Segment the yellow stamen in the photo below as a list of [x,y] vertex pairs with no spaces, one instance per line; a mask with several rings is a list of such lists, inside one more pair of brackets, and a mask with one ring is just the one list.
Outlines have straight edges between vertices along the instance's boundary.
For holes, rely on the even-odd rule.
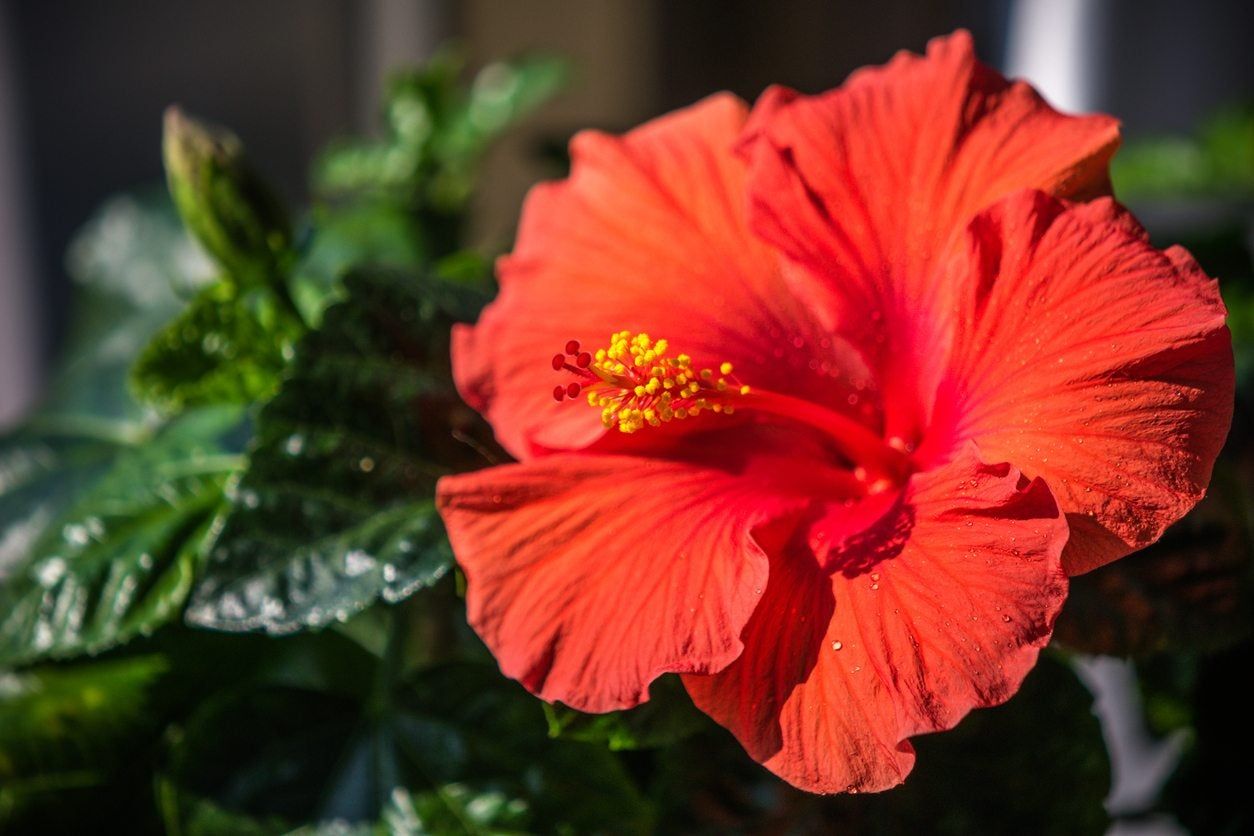
[[653,426],[694,416],[705,410],[727,413],[732,411],[729,401],[736,398],[743,387],[735,380],[727,380],[732,364],[724,362],[719,365],[722,374],[718,375],[711,369],[694,369],[690,355],[669,356],[669,343],[664,338],[654,341],[646,334],[621,331],[611,335],[608,347],[597,350],[586,369],[593,381],[586,384],[589,404],[602,410],[602,423],[625,433],[633,433],[646,426]]
[[[559,355],[554,358],[554,369],[566,369],[578,375],[590,407],[600,409],[603,425],[627,434],[679,420],[694,418],[706,411],[729,417],[740,407],[798,422],[823,432],[846,459],[863,474],[858,481],[869,485],[875,480],[904,478],[909,469],[909,451],[902,445],[885,442],[879,435],[854,419],[813,402],[769,390],[772,381],[766,379],[767,389],[752,388],[735,377],[730,361],[717,364],[717,373],[711,368],[695,368],[689,354],[670,355],[667,339],[653,340],[646,334],[623,330],[612,335],[608,346],[592,354],[571,352],[579,343],[572,341],[565,356],[576,357],[577,367]],[[555,398],[563,401],[562,387],[557,388]]]

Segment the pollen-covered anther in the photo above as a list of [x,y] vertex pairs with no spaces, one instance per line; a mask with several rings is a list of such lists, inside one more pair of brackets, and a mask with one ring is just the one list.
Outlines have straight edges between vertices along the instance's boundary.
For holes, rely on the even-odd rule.
[[581,352],[579,341],[571,340],[565,345],[566,353],[553,356],[553,369],[574,374],[579,383],[554,389],[555,400],[561,401],[585,391],[588,405],[599,409],[604,426],[626,433],[696,416],[706,411],[730,415],[736,410],[732,402],[750,390],[734,378],[732,363],[724,362],[715,369],[695,367],[690,355],[669,356],[670,345],[666,339],[653,340],[648,334],[620,331],[611,336],[608,346],[593,353]]

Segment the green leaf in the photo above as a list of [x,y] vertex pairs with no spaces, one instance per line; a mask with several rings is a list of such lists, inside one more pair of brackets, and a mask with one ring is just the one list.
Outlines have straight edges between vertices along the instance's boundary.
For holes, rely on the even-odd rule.
[[105,784],[129,760],[136,734],[150,732],[149,692],[167,669],[161,657],[147,656],[59,668],[39,668],[20,673],[0,673],[0,830],[23,831],[22,824],[50,827],[53,807],[63,806],[68,792],[93,788]]
[[385,810],[381,823],[386,834],[442,834],[462,832],[478,834],[522,833],[530,809],[525,800],[497,790],[479,790],[463,784],[451,783],[432,790],[414,795],[402,790],[394,794],[390,808]]
[[84,756],[107,755],[118,734],[144,719],[147,691],[166,670],[165,662],[155,655],[120,660],[87,663],[70,667],[44,667],[18,673],[0,673],[0,787],[33,773],[39,767],[53,765],[82,765]]
[[240,466],[238,456],[230,455],[222,441],[239,423],[239,410],[225,408],[187,413],[138,445],[120,447],[98,480],[81,490],[56,517],[39,527],[39,536],[25,549],[0,588],[0,665],[25,664],[37,659],[96,652],[150,632],[180,613],[215,514],[222,504],[222,487],[228,475]]
[[131,373],[131,384],[141,398],[171,412],[208,404],[248,404],[273,394],[303,326],[270,295],[262,291],[241,290],[225,281],[205,289],[177,318],[159,331],[141,354]]
[[345,281],[347,299],[327,310],[321,327],[302,338],[282,389],[260,412],[248,469],[233,494],[232,507],[188,611],[189,622],[220,630],[262,629],[277,633],[319,627],[362,610],[376,599],[396,602],[445,575],[452,558],[432,500],[437,477],[474,459],[470,448],[453,439],[453,428],[471,420],[452,387],[447,355],[450,312],[468,304],[464,290],[435,281],[420,282],[390,273],[356,273]]
[[[1224,273],[1226,281],[1222,286],[1224,302],[1228,310],[1228,324],[1232,335],[1236,376],[1239,391],[1244,395],[1254,389],[1254,284],[1246,268],[1244,276],[1236,270]],[[1251,261],[1250,256],[1242,252],[1247,264]]]
[[294,272],[293,294],[309,322],[318,322],[327,305],[342,296],[342,279],[353,268],[379,267],[415,271],[424,263],[426,255],[413,214],[401,207],[381,200],[356,202],[333,209],[317,208],[311,218],[311,235]]
[[167,195],[160,193],[119,196],[107,201],[71,242],[66,263],[76,287],[68,344],[63,350],[41,411],[46,414],[138,419],[144,415],[127,391],[126,382],[132,363],[155,332],[179,312],[185,300],[213,279],[214,265],[183,229]]
[[1194,137],[1166,137],[1147,139],[1131,144],[1117,155],[1112,162],[1112,179],[1121,198],[1133,200],[1160,197],[1204,196],[1215,197],[1247,197],[1254,193],[1254,109],[1246,107],[1222,111],[1211,117]]
[[1052,655],[1043,655],[1018,692],[1006,705],[975,711],[954,730],[913,740],[919,755],[915,769],[901,789],[860,800],[855,797],[840,800],[848,811],[856,810],[866,821],[894,822],[900,832],[966,833],[1011,832],[1049,834],[1103,834],[1110,824],[1103,804],[1110,787],[1110,766],[1099,724],[1092,712],[1093,697],[1066,663]]
[[566,82],[566,63],[552,57],[534,57],[490,64],[479,72],[468,87],[461,82],[462,62],[447,52],[423,68],[398,75],[391,80],[384,112],[386,136],[382,142],[345,143],[325,154],[315,171],[316,188],[324,195],[375,193],[414,209],[456,214],[464,208],[473,187],[476,164],[491,142],[510,125],[551,97]]
[[677,676],[666,676],[651,685],[649,701],[634,709],[596,715],[586,714],[558,704],[544,704],[550,737],[600,743],[615,751],[656,748],[669,745],[699,731],[708,725],[709,719],[693,706]]
[[0,582],[4,579],[25,557],[47,529],[80,491],[102,475],[121,450],[142,437],[142,430],[128,423],[91,418],[64,419],[39,418],[32,424],[0,440]]
[[240,283],[274,281],[290,255],[291,231],[284,209],[266,184],[255,174],[246,158],[240,140],[227,130],[189,118],[174,106],[166,111],[163,150],[170,193],[187,227],[211,255]]
[[1043,655],[1017,694],[1002,706],[974,711],[953,730],[911,738],[918,757],[903,785],[882,793],[815,796],[789,786],[751,761],[731,736],[720,728],[702,733],[656,754],[653,791],[669,833],[874,833],[981,834],[985,833],[1104,834],[1109,823],[1103,804],[1109,788],[1110,769],[1099,724],[1091,711],[1093,698],[1068,666],[1053,655]]
[[[1254,642],[1248,641],[1219,653],[1174,659],[1177,665],[1183,662],[1189,667],[1187,682],[1170,689],[1174,698],[1186,702],[1192,723],[1188,747],[1176,772],[1164,790],[1159,807],[1175,815],[1189,833],[1210,834],[1230,834],[1249,833],[1254,827],[1254,810],[1249,802],[1249,770],[1233,763],[1234,753],[1247,753],[1254,744],[1254,718],[1249,709],[1248,690],[1244,688],[1244,674],[1254,663]],[[1147,707],[1153,707],[1154,690],[1147,692]],[[1152,684],[1142,675],[1142,688]],[[1172,658],[1162,658],[1161,662],[1172,663]]]
[[162,816],[168,833],[184,836],[278,836],[292,832],[290,827],[278,816],[256,817],[227,810],[210,800],[182,790],[167,778],[158,776],[157,787]]
[[459,664],[430,669],[363,702],[292,688],[253,688],[204,706],[174,740],[167,783],[175,803],[165,805],[170,832],[214,833],[185,827],[207,800],[224,816],[247,816],[253,821],[280,821],[305,833],[394,833],[605,832],[648,833],[653,813],[612,754],[601,747],[545,739],[539,725],[541,714],[537,702],[488,666]]

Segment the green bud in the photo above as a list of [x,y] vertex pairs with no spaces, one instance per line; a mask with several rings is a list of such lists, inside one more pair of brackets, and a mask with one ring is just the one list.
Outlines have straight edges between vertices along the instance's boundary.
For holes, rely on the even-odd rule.
[[170,193],[185,224],[210,254],[239,282],[273,281],[290,248],[291,228],[284,209],[269,188],[253,171],[246,160],[240,140],[228,130],[191,119],[174,105],[165,110],[163,152]]

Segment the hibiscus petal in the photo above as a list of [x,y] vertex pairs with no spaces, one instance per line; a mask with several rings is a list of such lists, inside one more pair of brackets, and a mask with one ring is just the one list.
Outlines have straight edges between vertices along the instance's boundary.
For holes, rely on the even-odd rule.
[[1028,84],[1008,81],[976,59],[970,34],[963,31],[929,42],[926,57],[901,52],[886,66],[859,70],[841,87],[817,96],[801,96],[782,88],[770,89],[756,107],[742,142],[742,153],[752,161],[750,184],[755,227],[799,260],[838,267],[842,279],[913,284],[921,292],[931,275],[905,269],[882,275],[883,265],[905,268],[929,263],[978,211],[1010,192],[1032,187],[1069,198],[1108,191],[1107,164],[1119,141],[1117,121],[1107,116],[1066,116],[1052,109]]
[[1036,191],[1008,198],[971,223],[968,250],[946,270],[967,293],[949,378],[939,394],[935,441],[942,447],[952,438],[975,440],[986,459],[1011,461],[1028,475],[1044,477],[1068,517],[1073,531],[1063,562],[1071,575],[1088,571],[1154,541],[1203,496],[1214,462],[1228,432],[1233,408],[1234,375],[1231,342],[1217,285],[1183,249],[1155,250],[1136,221],[1109,198],[1071,207]]
[[1033,187],[1059,195],[1080,196],[1108,191],[1107,164],[1119,141],[1117,122],[1106,116],[1071,117],[1056,112],[1023,82],[1011,83],[975,59],[970,35],[963,31],[931,41],[925,57],[900,52],[888,65],[856,71],[841,88],[816,96],[801,96],[779,87],[768,91],[755,107],[740,148],[750,165],[751,218],[754,230],[803,265],[843,300],[840,332],[865,350],[885,388],[888,432],[908,439],[928,423],[918,391],[932,391],[940,369],[928,359],[944,355],[944,312],[952,302],[949,282],[935,282],[932,267],[976,213],[1007,193]]
[[[814,558],[814,531],[772,556],[768,589],[744,632],[744,653],[719,675],[683,677],[694,702],[735,734],[750,755],[792,784],[813,792],[879,791],[900,783],[913,765],[912,735],[952,727],[972,708],[998,704],[1012,696],[1048,639],[1067,590],[1060,557],[1068,529],[1045,484],[1038,480],[1028,484],[1009,465],[985,466],[969,451],[941,468],[913,475],[900,500],[888,506],[873,525],[850,525],[826,565]],[[830,517],[816,523],[823,532],[837,529]],[[848,520],[865,520],[855,511]]]
[[746,106],[725,93],[649,123],[619,138],[593,132],[580,133],[572,143],[572,177],[534,188],[525,204],[516,249],[498,265],[502,292],[475,326],[456,329],[453,345],[454,372],[462,396],[489,419],[506,449],[518,459],[529,459],[537,449],[581,450],[605,432],[594,410],[552,400],[553,386],[564,381],[551,370],[550,359],[572,338],[591,350],[604,345],[611,333],[626,329],[669,339],[676,351],[690,354],[699,366],[731,361],[743,380],[848,410],[847,397],[867,386],[867,374],[856,354],[825,327],[820,314],[826,304],[818,288],[793,289],[781,268],[778,256],[748,232],[743,163],[730,150],[746,119]]
[[492,651],[503,672],[545,700],[559,700],[584,711],[601,712],[634,706],[648,698],[648,683],[665,672],[715,672],[735,660],[742,648],[740,633],[767,584],[767,561],[754,536],[755,528],[799,503],[763,496],[757,481],[694,465],[625,456],[555,454],[527,464],[509,465],[440,480],[437,499],[455,552],[466,575],[468,621]]

